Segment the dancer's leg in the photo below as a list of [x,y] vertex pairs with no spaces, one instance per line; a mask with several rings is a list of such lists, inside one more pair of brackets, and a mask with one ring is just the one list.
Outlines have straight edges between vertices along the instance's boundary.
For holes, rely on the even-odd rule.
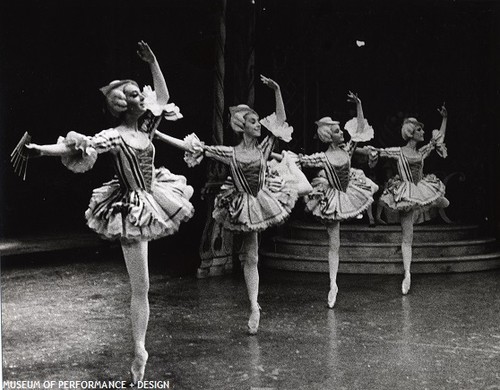
[[258,233],[254,232],[248,232],[250,233],[245,233],[243,237],[242,250],[240,254],[240,259],[243,265],[244,275],[251,309],[251,313],[248,324],[248,330],[250,334],[256,334],[258,329],[260,317],[260,311],[258,303],[259,280],[258,265]]
[[377,202],[376,212],[375,221],[379,224],[384,225],[388,224],[382,219],[382,213],[385,207],[383,202],[379,199]]
[[340,221],[335,221],[327,226],[327,230],[329,238],[329,249],[328,256],[329,266],[330,286],[330,290],[328,296],[328,307],[333,308],[335,304],[338,288],[336,283],[336,279],[338,271],[339,263],[340,235]]
[[373,208],[371,203],[367,209],[367,214],[369,221],[369,225],[370,227],[374,227],[375,226],[375,222],[373,214]]
[[148,241],[135,241],[133,242],[122,242],[122,248],[131,286],[131,311],[132,333],[134,344],[134,360],[131,367],[132,381],[135,383],[143,379],[146,364],[148,356],[145,346],[145,340],[149,317],[149,303],[148,299],[149,283],[148,258]]
[[402,235],[402,242],[401,247],[403,260],[404,270],[404,279],[402,283],[402,293],[407,294],[410,288],[411,282],[411,275],[410,270],[412,258],[413,230],[413,226],[414,210],[407,212],[402,212],[400,215],[401,219]]

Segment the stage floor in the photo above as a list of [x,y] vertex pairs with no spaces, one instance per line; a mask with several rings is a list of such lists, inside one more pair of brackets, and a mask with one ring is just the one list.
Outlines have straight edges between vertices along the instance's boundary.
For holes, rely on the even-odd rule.
[[[201,280],[190,277],[168,277],[158,264],[151,268],[151,314],[147,342],[150,357],[145,379],[161,387],[167,383],[173,389],[281,389],[285,390],[312,389],[499,389],[500,383],[500,270],[462,274],[444,274],[414,275],[411,295],[402,296],[400,292],[401,277],[392,275],[338,275],[339,293],[336,308],[330,311],[326,306],[328,275],[261,270],[260,303],[263,309],[259,335],[246,336],[248,308],[243,277],[227,276]],[[42,262],[28,261],[18,265],[13,261],[2,268],[2,312],[3,380],[61,381],[106,381],[129,380],[128,369],[132,356],[130,325],[128,314],[128,280],[124,265],[117,259],[72,259],[66,265],[60,254]]]

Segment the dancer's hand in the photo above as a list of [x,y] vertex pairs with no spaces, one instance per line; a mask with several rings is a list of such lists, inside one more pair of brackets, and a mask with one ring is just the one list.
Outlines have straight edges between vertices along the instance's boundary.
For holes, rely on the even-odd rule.
[[147,43],[141,40],[138,44],[138,48],[137,53],[140,58],[144,61],[148,63],[153,63],[157,60],[153,52]]
[[351,91],[349,91],[347,97],[347,101],[350,102],[358,104],[358,105],[362,103],[361,102],[360,98],[356,94]]
[[29,158],[40,157],[42,154],[42,146],[34,143],[30,143],[25,145],[23,152],[20,154],[24,156],[24,157]]
[[261,79],[261,80],[263,83],[265,85],[276,91],[280,89],[279,85],[274,81],[273,80],[262,75],[260,75]]
[[362,148],[365,149],[369,152],[367,153],[371,154],[373,156],[377,155],[380,151],[381,149],[373,147],[372,145],[367,145]]
[[443,104],[440,109],[439,107],[438,109],[437,109],[440,114],[443,118],[447,118],[448,114],[447,115],[447,110],[445,106],[445,102],[443,102]]

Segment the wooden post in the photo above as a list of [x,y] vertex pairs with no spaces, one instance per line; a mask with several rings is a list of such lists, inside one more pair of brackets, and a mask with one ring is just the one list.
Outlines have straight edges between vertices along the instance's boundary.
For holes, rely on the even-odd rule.
[[[232,233],[226,230],[212,218],[215,198],[228,173],[224,165],[216,161],[209,160],[207,170],[207,182],[202,191],[207,204],[207,216],[199,250],[201,263],[197,271],[197,277],[202,278],[210,276],[220,275],[232,269],[232,254],[233,238]],[[214,99],[212,127],[212,142],[217,145],[222,145],[224,141],[224,99],[225,53],[226,31],[225,19],[226,11],[226,0],[219,0],[217,4],[217,34],[215,48],[214,91]]]

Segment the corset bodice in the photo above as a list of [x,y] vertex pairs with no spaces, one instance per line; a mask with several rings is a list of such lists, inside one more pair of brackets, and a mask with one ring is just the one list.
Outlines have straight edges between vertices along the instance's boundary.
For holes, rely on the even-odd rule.
[[260,159],[248,162],[244,162],[238,161],[238,164],[243,173],[250,188],[252,195],[256,196],[260,189],[259,186],[260,164]]
[[115,170],[120,183],[124,189],[133,190],[143,189],[149,192],[151,189],[152,180],[154,169],[153,163],[155,150],[152,142],[146,149],[136,149],[124,143],[123,146],[118,153],[114,154]]

